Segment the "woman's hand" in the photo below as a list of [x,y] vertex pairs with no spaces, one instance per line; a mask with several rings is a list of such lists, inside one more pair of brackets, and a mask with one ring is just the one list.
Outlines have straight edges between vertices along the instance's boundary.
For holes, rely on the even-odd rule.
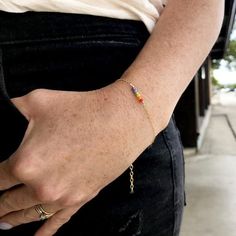
[[29,125],[22,142],[17,151],[7,160],[0,164],[0,190],[5,190],[4,194],[0,196],[0,225],[6,228],[14,227],[21,224],[39,220],[39,214],[34,210],[35,205],[41,204],[46,211],[54,213],[37,232],[37,236],[53,235],[76,212],[86,203],[96,196],[100,190],[123,173],[151,142],[153,138],[152,130],[145,114],[136,102],[126,85],[118,82],[101,89],[87,92],[69,92],[38,89],[22,97],[12,99],[13,103],[29,121]]

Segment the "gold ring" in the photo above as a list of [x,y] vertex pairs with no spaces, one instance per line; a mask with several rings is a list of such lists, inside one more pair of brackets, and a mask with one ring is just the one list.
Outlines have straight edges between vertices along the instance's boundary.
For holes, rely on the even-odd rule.
[[45,211],[42,205],[40,203],[38,206],[37,204],[34,208],[35,210],[39,215],[40,220],[45,220],[49,218],[55,214],[53,213],[52,213]]

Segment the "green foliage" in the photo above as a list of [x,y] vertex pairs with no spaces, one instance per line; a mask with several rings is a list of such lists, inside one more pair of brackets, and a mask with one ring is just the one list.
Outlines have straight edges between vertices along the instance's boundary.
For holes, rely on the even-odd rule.
[[213,76],[211,77],[213,86],[216,86],[214,87],[221,89],[219,88],[224,88],[224,85],[220,84],[218,80]]
[[[231,71],[236,70],[236,40],[235,36],[233,37],[231,37],[229,44],[224,57],[223,59],[217,60],[216,59],[212,61],[211,73],[212,83],[216,88],[229,88],[236,89],[236,84],[230,84],[224,85],[220,84],[217,80],[213,75],[213,70],[216,70],[220,68],[222,60],[223,60],[223,64]],[[236,30],[236,19],[234,25],[233,29],[234,33]],[[231,35],[235,35],[235,32],[234,34]]]
[[236,40],[231,40],[229,44],[229,46],[224,59],[227,63],[226,66],[231,70],[236,70]]
[[218,80],[213,76],[212,77],[212,83],[214,86],[218,86],[219,84]]
[[226,86],[229,88],[236,89],[236,84],[231,84]]
[[212,62],[212,69],[214,70],[219,69],[221,60],[217,60],[215,58]]
[[[235,37],[231,37],[229,44],[224,57],[223,60],[226,64],[226,67],[230,70],[236,70],[236,41]],[[219,69],[221,61],[222,60],[213,60],[212,65],[212,69]],[[236,30],[236,18],[235,21],[233,28],[233,32],[235,32]]]

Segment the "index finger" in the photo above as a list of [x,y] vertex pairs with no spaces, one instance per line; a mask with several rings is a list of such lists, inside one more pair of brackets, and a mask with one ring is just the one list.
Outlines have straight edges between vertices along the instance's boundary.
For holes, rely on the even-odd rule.
[[16,179],[12,173],[9,160],[6,160],[0,163],[0,191],[6,190],[18,184],[20,184],[19,180]]

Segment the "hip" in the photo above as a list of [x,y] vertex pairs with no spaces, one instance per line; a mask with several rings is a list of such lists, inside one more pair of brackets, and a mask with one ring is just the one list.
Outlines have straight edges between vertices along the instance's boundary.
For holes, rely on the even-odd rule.
[[[17,15],[10,13],[0,13],[0,23],[6,26],[0,28],[1,69],[0,73],[0,126],[1,134],[0,156],[2,160],[8,158],[19,146],[28,123],[21,114],[10,103],[10,98],[23,95],[35,89],[40,88],[74,91],[86,91],[100,88],[118,79],[131,64],[139,53],[149,36],[148,32],[144,24],[140,21],[122,20],[94,16],[66,14],[30,13]],[[105,235],[118,235],[169,236],[178,235],[184,202],[184,164],[183,149],[178,129],[172,116],[168,125],[156,138],[152,146],[148,148],[138,157],[134,163],[135,193],[129,194],[129,169],[113,182],[101,191],[99,195],[86,205],[59,231],[57,235],[64,235],[74,229],[74,235],[92,236]],[[35,223],[19,227],[2,235],[32,235],[40,223]],[[37,24],[37,31],[34,29]]]

